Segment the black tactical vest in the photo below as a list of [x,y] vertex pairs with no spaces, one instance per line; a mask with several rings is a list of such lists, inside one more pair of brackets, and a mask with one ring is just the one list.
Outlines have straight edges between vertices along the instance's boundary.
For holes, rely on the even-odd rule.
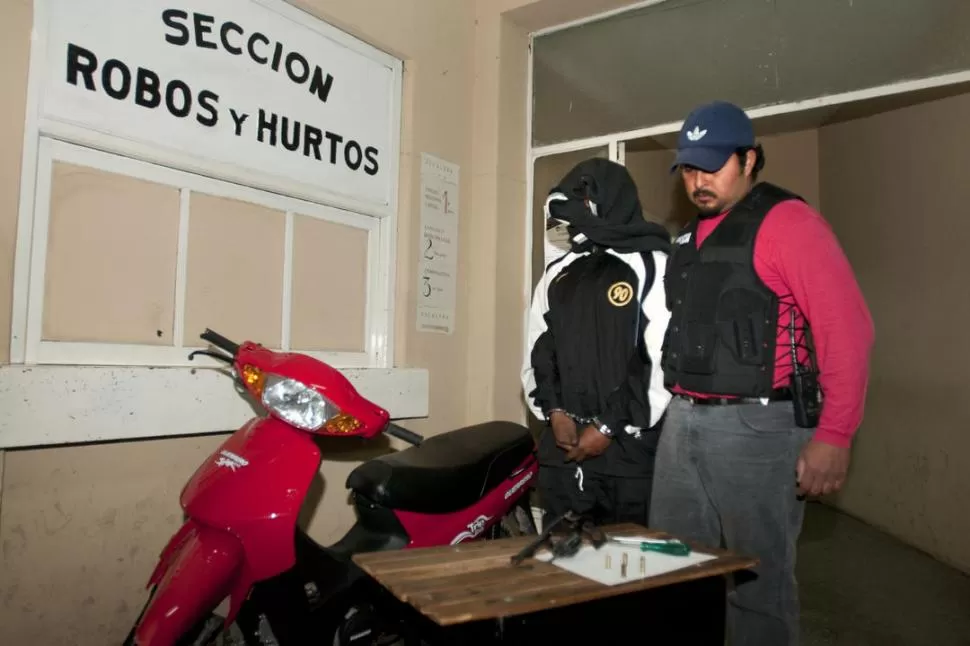
[[766,397],[772,392],[777,338],[778,298],[755,273],[753,252],[756,235],[764,218],[772,207],[783,201],[802,198],[776,186],[763,182],[756,185],[719,224],[698,249],[695,242],[697,220],[692,221],[678,236],[666,270],[665,289],[671,317],[663,346],[665,385],[669,388],[676,385],[691,392],[749,397]]

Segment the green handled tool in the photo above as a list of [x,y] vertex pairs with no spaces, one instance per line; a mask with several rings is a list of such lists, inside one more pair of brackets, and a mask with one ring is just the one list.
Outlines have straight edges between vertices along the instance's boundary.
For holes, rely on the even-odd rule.
[[641,537],[628,537],[610,536],[609,540],[623,545],[638,546],[641,551],[653,551],[670,555],[679,556],[686,556],[691,553],[690,547],[685,543],[676,539],[661,539]]

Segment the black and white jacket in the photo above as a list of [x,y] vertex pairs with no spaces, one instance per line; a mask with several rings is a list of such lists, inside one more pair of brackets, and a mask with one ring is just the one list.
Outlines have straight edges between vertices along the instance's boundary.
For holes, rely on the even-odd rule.
[[[560,409],[582,421],[595,417],[615,431],[615,445],[638,439],[643,431],[657,427],[672,397],[663,384],[661,348],[669,317],[663,281],[668,256],[660,251],[621,253],[608,248],[597,247],[585,252],[570,251],[549,265],[535,290],[529,315],[528,348],[521,375],[528,406],[540,420],[547,420],[551,410]],[[616,470],[608,465],[601,465],[606,471]],[[592,460],[610,459],[606,454]]]

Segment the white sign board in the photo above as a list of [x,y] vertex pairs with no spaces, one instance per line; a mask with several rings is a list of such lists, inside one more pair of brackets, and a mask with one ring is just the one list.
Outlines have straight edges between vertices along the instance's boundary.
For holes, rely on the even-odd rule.
[[243,170],[251,175],[274,177],[379,206],[391,201],[398,99],[395,95],[397,61],[278,0],[44,0],[41,15],[48,25],[40,121],[52,120]]
[[454,330],[456,300],[458,256],[458,234],[459,170],[458,166],[423,153],[421,173],[421,240],[419,254],[417,325],[419,331],[451,334]]

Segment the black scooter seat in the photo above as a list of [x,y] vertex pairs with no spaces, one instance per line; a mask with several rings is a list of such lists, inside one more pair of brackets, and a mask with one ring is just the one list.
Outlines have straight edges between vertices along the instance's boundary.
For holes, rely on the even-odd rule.
[[428,438],[420,445],[379,457],[360,465],[349,474],[346,485],[350,489],[377,504],[396,510],[424,513],[448,513],[469,507],[510,476],[534,449],[534,440],[528,428],[512,422],[495,421],[463,428]]

